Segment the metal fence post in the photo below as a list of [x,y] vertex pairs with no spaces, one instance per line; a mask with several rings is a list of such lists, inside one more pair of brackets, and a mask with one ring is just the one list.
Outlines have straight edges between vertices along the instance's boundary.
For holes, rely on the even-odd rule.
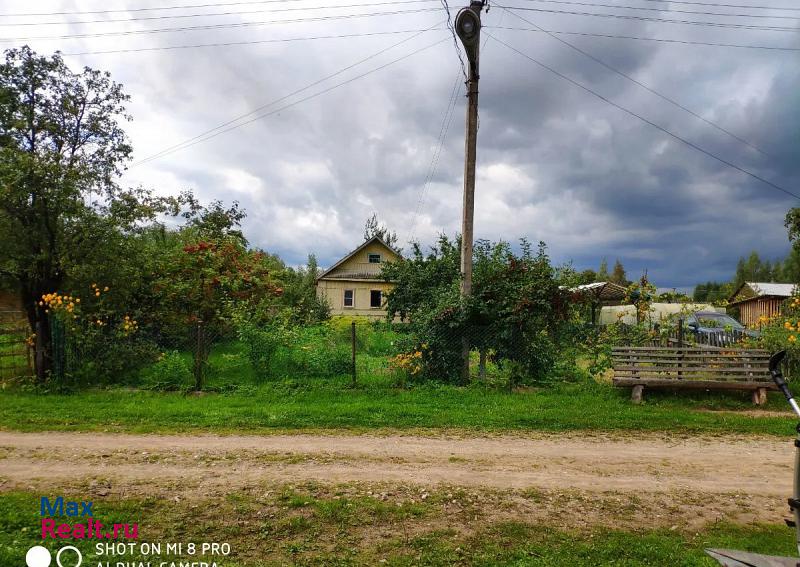
[[35,330],[36,335],[35,340],[35,368],[37,380],[42,385],[47,377],[44,371],[45,359],[44,353],[46,347],[44,341],[44,326],[42,322],[37,320]]
[[195,390],[199,392],[202,388],[203,370],[203,349],[204,345],[203,334],[203,325],[202,321],[198,321],[196,327],[196,344],[194,356]]
[[351,364],[352,378],[352,386],[355,387],[356,385],[356,380],[357,376],[356,371],[356,323],[354,319],[351,323],[351,340],[352,360]]
[[[684,345],[684,325],[683,327],[684,319],[679,317],[678,322],[678,348],[682,349]],[[683,367],[683,362],[684,354],[682,350],[680,350],[678,360],[678,367],[681,368]],[[683,374],[680,370],[677,374],[678,374],[678,379],[682,379]]]

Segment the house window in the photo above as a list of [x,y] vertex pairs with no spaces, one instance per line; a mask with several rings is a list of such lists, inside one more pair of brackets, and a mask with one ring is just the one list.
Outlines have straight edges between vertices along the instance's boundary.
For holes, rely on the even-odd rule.
[[349,289],[344,291],[343,304],[344,307],[350,307],[350,308],[354,307],[354,290]]
[[382,263],[381,262],[381,255],[379,254],[368,254],[368,262],[372,264]]
[[370,290],[370,308],[381,308],[382,304],[382,292],[379,290]]

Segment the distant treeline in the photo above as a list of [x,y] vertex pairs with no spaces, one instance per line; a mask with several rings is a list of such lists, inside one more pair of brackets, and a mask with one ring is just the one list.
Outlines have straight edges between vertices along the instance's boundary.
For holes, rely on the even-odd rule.
[[733,292],[745,281],[761,282],[790,283],[800,282],[800,252],[793,247],[789,254],[783,259],[773,261],[762,259],[755,250],[747,257],[741,257],[737,263],[736,271],[732,280],[727,282],[711,281],[699,284],[695,288],[693,297],[695,301],[702,301],[713,302],[728,299]]

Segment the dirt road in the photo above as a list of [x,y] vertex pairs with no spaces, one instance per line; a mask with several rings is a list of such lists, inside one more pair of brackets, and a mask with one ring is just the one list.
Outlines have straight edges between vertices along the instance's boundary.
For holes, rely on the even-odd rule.
[[57,485],[78,478],[101,478],[125,483],[183,480],[194,480],[198,485],[234,487],[260,481],[282,482],[291,481],[404,483],[427,486],[443,484],[498,489],[571,489],[588,492],[668,493],[681,490],[699,493],[744,493],[785,498],[791,489],[792,442],[783,439],[640,436],[563,436],[450,438],[396,435],[382,436],[340,435],[208,436],[178,436],[0,432],[0,481],[13,485],[47,482]]
[[[306,485],[306,490],[376,497],[398,503],[436,494],[449,503],[451,494],[467,493],[466,501],[479,502],[482,517],[503,520],[539,521],[564,527],[607,526],[639,528],[645,526],[692,530],[720,520],[748,523],[753,521],[780,522],[791,487],[793,448],[791,440],[750,437],[685,437],[649,434],[627,435],[544,434],[477,437],[434,435],[358,435],[345,433],[254,436],[180,436],[85,433],[24,433],[0,431],[0,491],[69,492],[100,498],[158,497],[167,499],[217,502],[222,495],[237,491],[258,499],[258,495]],[[453,510],[446,509],[441,516],[446,523]]]

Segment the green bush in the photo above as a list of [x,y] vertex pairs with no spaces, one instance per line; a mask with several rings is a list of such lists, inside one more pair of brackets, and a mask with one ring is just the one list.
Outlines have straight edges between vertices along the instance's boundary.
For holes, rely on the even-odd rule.
[[389,356],[401,352],[398,347],[404,337],[408,333],[403,332],[408,325],[402,324],[393,324],[386,321],[374,321],[372,323],[363,348],[364,353],[374,356]]
[[779,315],[768,317],[762,316],[758,324],[760,331],[760,336],[756,338],[745,338],[744,345],[764,349],[772,353],[782,350],[787,350],[787,356],[784,362],[784,372],[789,380],[800,380],[800,296],[796,295],[786,301]]
[[269,325],[259,326],[250,322],[241,322],[239,328],[239,336],[246,346],[250,362],[257,377],[263,379],[292,376],[304,376],[329,377],[349,373],[351,369],[351,352],[350,343],[342,340],[342,329],[326,325],[297,326],[285,321],[274,320]]
[[[569,270],[553,268],[542,242],[535,251],[525,239],[520,242],[521,253],[515,253],[508,242],[477,241],[475,245],[471,295],[460,297],[460,244],[443,236],[427,256],[416,245],[410,257],[384,267],[383,276],[398,283],[386,300],[390,316],[408,317],[416,339],[413,348],[403,353],[406,357],[421,352],[422,370],[413,374],[426,379],[463,384],[462,363],[463,340],[467,341],[471,350],[479,353],[479,360],[493,364],[505,372],[511,385],[551,382],[555,376],[553,370],[557,365],[562,376],[575,375],[565,367],[575,364],[576,347],[580,343],[579,330],[574,323],[575,300],[568,291]],[[477,374],[484,379],[483,364]]]
[[325,325],[302,327],[294,330],[292,343],[284,346],[288,354],[285,371],[287,375],[294,375],[328,377],[349,373],[351,369],[351,347],[338,341]]
[[673,330],[673,322],[669,320],[661,324],[660,335],[650,328],[649,323],[641,323],[637,325],[628,325],[619,321],[602,327],[591,327],[583,330],[581,340],[583,353],[589,357],[589,366],[588,371],[593,375],[601,374],[613,366],[612,351],[615,346],[645,346],[651,341],[659,337],[664,341]]
[[371,331],[371,324],[368,318],[362,317],[336,316],[328,320],[324,325],[329,331],[334,339],[337,343],[350,345],[352,341],[352,324],[355,323],[356,327],[356,346],[359,351],[363,351],[365,347],[367,338]]
[[333,338],[337,343],[351,348],[352,342],[352,323],[356,324],[356,348],[358,353],[376,356],[388,356],[398,353],[396,343],[400,338],[408,324],[396,324],[383,320],[371,320],[365,317],[336,316],[331,319],[324,324],[330,331]]
[[142,383],[145,389],[164,391],[178,391],[187,390],[193,384],[194,380],[189,361],[177,351],[172,351],[166,353],[155,363],[141,371]]
[[284,325],[275,323],[260,326],[249,320],[240,320],[238,324],[238,332],[240,340],[246,345],[249,361],[257,378],[262,379],[268,378],[272,375],[273,363],[282,345],[286,343],[286,334]]

